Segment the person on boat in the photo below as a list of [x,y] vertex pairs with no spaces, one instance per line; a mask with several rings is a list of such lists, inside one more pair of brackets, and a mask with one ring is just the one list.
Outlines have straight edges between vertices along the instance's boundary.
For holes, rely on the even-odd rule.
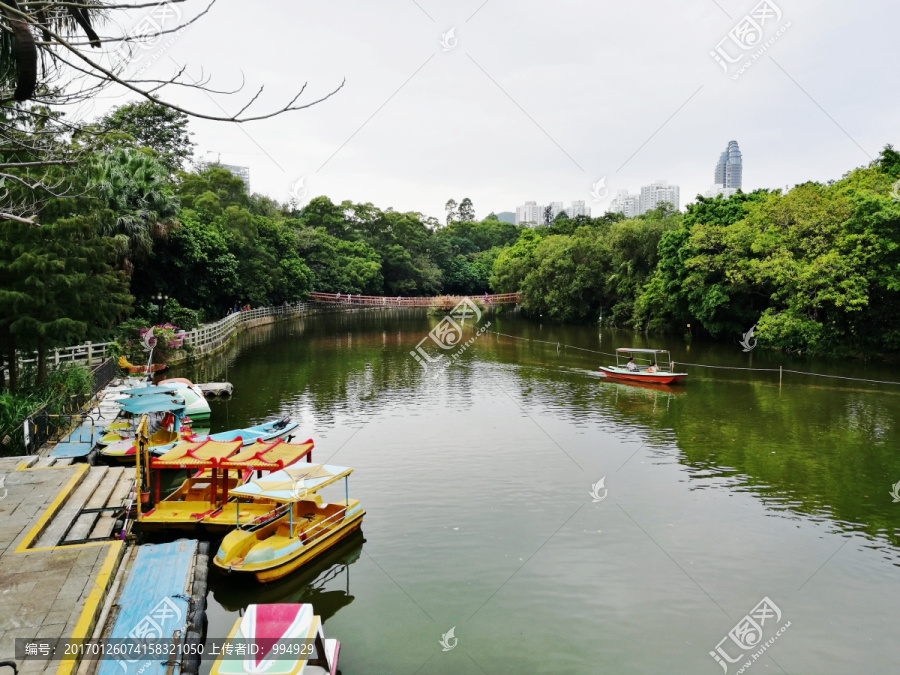
[[630,371],[637,371],[637,367],[634,361],[633,357],[630,357],[627,362],[626,364],[626,368]]
[[656,373],[660,370],[659,369],[655,361],[646,369],[647,374],[648,373]]

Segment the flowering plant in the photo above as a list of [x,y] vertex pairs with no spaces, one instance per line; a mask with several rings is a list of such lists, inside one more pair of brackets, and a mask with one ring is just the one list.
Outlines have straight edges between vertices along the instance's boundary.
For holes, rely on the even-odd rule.
[[172,352],[182,348],[185,334],[183,330],[171,323],[167,323],[150,326],[131,320],[120,325],[117,331],[117,341],[121,346],[123,351],[133,363],[145,362],[151,349],[153,350],[153,361],[157,363],[166,363]]

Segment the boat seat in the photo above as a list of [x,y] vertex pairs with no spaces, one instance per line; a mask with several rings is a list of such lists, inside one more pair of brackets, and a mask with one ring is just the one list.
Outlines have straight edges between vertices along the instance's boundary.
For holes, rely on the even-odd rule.
[[211,490],[212,492],[211,483],[201,482],[197,482],[192,485],[185,496],[185,501],[204,501],[208,502],[212,499]]

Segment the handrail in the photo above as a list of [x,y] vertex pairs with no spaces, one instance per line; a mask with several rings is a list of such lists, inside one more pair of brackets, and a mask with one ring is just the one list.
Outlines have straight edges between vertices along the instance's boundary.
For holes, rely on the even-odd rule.
[[[195,348],[202,348],[213,344],[217,346],[230,336],[236,324],[270,316],[279,316],[289,314],[302,314],[310,311],[309,304],[304,301],[290,304],[256,308],[232,313],[216,322],[202,325],[196,329],[184,332],[183,343]],[[85,363],[89,366],[100,362],[109,357],[109,348],[114,342],[94,342],[88,341],[82,344],[55,349],[48,353],[48,362],[54,365],[62,363]],[[35,352],[20,355],[19,362],[20,366],[37,362],[37,356]]]
[[449,295],[426,297],[406,297],[398,295],[397,297],[333,293],[310,292],[310,302],[330,304],[393,307],[453,307],[466,299],[485,306],[505,304],[519,304],[521,295],[514,293],[473,295],[469,296]]

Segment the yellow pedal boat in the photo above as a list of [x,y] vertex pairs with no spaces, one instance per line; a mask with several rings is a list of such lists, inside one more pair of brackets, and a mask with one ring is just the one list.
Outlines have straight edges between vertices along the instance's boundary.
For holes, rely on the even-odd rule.
[[[141,483],[154,492],[153,506],[144,512],[143,506],[137,518],[143,531],[176,529],[185,530],[204,530],[211,533],[223,533],[239,525],[249,523],[272,510],[277,504],[264,500],[255,500],[237,495],[233,491],[253,477],[288,467],[305,458],[309,461],[314,445],[311,439],[299,444],[287,443],[280,439],[270,443],[258,442],[245,447],[240,438],[233,441],[221,442],[208,439],[197,442],[183,441],[161,456],[149,458],[149,470],[147,480]],[[184,470],[189,474],[180,487],[166,497],[161,498],[162,470]]]
[[[283,577],[306,564],[360,528],[365,513],[359,502],[349,498],[348,478],[353,469],[348,467],[316,464],[289,467],[231,490],[231,495],[251,499],[259,503],[278,504],[265,515],[228,533],[223,540],[213,563],[229,573],[253,574],[259,582],[269,582]],[[344,499],[327,504],[318,491],[344,478]]]

